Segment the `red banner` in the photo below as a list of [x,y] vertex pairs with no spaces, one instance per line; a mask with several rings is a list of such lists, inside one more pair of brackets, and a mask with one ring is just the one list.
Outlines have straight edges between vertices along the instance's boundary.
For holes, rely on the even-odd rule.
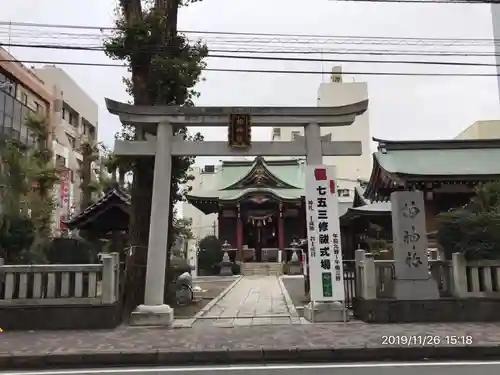
[[61,208],[60,221],[60,229],[67,229],[62,220],[67,220],[69,212],[69,198],[70,192],[69,194],[70,186],[71,170],[66,168],[60,171],[61,180],[60,185],[60,204]]

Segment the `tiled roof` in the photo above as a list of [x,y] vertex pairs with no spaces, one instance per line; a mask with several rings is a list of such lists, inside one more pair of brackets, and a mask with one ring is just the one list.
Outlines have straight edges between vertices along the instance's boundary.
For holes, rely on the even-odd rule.
[[71,218],[64,223],[70,227],[76,225],[80,222],[89,219],[93,215],[97,214],[111,202],[117,200],[124,204],[124,206],[129,207],[131,204],[131,199],[130,195],[117,186],[115,186],[107,191],[105,195],[82,211],[71,217]]

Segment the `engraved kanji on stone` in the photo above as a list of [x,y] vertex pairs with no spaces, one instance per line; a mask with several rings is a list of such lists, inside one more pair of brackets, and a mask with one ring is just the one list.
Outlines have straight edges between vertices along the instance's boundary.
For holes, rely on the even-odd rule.
[[423,264],[421,260],[420,255],[419,257],[415,251],[411,251],[413,252],[408,252],[407,258],[406,259],[406,263],[409,268],[413,267],[418,268],[419,266]]

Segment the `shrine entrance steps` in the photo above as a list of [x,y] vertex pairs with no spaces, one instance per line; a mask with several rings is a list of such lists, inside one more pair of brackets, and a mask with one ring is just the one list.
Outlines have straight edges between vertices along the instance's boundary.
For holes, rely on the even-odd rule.
[[252,276],[256,275],[263,276],[278,276],[282,274],[282,264],[277,262],[243,262],[241,265],[241,274],[245,276]]

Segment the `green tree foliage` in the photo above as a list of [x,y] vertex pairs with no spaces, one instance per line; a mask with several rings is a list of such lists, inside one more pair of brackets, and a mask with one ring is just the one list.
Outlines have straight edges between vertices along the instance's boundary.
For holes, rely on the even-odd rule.
[[493,183],[482,184],[477,187],[475,195],[467,206],[438,215],[438,231],[437,238],[439,243],[443,248],[448,259],[451,259],[451,255],[456,252],[464,253],[467,259],[500,259],[500,182],[491,182]]
[[174,221],[173,225],[174,229],[174,238],[176,238],[180,235],[181,236],[185,239],[187,240],[194,239],[194,236],[192,232],[192,219],[190,218],[181,218],[177,217],[177,213],[175,211],[174,216]]
[[[109,149],[101,142],[97,143],[87,139],[81,141],[82,162],[79,171],[81,181],[80,186],[82,193],[82,197],[80,205],[80,210],[84,210],[96,200],[101,197],[112,184],[116,182],[113,177],[118,168],[116,159]],[[97,165],[92,164],[96,161]]]
[[52,223],[55,204],[53,193],[54,184],[58,181],[59,177],[53,162],[53,155],[49,145],[50,132],[47,124],[44,119],[36,116],[30,116],[25,123],[32,137],[33,147],[27,147],[14,140],[8,141],[0,148],[1,165],[0,170],[0,180],[6,192],[3,200],[0,224],[0,245],[4,251],[8,262],[41,263],[46,262],[46,250],[51,241]]
[[209,235],[205,237],[199,242],[198,261],[198,265],[199,269],[209,274],[213,273],[215,267],[221,262],[223,254],[221,246],[222,244],[216,236]]
[[[105,43],[107,55],[114,59],[125,61],[128,65],[131,78],[124,78],[127,91],[133,98],[134,105],[167,105],[192,106],[199,94],[193,87],[200,81],[202,70],[206,65],[203,61],[208,52],[207,47],[201,42],[191,42],[183,35],[177,34],[177,24],[178,8],[197,1],[168,0],[160,1],[120,0],[115,35]],[[143,202],[151,202],[152,190],[153,168],[154,164],[152,158],[138,158],[133,162],[132,208],[130,238],[132,245],[147,245],[148,239],[151,206]],[[172,161],[172,179],[171,196],[172,208],[175,203],[183,199],[187,190],[179,188],[193,178],[189,173],[189,168],[194,161],[194,157],[174,157]],[[145,138],[143,129],[133,130],[125,126],[117,137],[128,140]],[[201,135],[189,136],[186,127],[177,127],[173,133],[187,139],[202,140]],[[169,221],[169,233],[173,234],[173,215]],[[171,242],[174,236],[170,236]]]

